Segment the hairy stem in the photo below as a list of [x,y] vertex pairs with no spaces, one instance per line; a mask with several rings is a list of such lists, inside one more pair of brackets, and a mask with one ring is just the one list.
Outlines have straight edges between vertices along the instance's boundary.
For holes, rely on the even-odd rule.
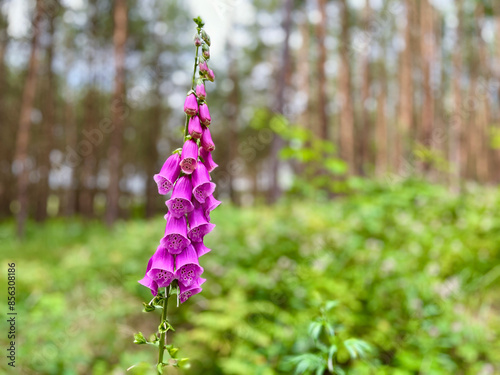
[[[159,349],[158,364],[162,365],[163,361],[164,351],[166,343],[166,331],[165,331],[161,333],[159,343]],[[160,325],[161,325],[166,321],[167,317],[167,310],[168,300],[170,296],[169,293],[169,287],[165,287],[165,296],[163,304],[163,308]],[[161,373],[158,370],[159,374]]]

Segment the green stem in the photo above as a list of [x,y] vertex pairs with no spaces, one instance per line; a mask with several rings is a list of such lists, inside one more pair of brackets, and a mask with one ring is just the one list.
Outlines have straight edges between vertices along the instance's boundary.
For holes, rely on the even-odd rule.
[[[194,66],[192,79],[192,83],[191,90],[194,90],[195,83],[196,69],[198,61],[198,56],[199,48],[200,47],[196,46],[196,52]],[[186,115],[185,127],[184,132],[184,133],[185,138],[188,134],[188,127],[189,117],[190,116]],[[198,28],[198,34],[200,30]]]
[[[159,343],[159,349],[158,364],[162,364],[163,362],[164,351],[166,343],[166,333],[165,331],[161,333]],[[169,287],[165,287],[165,296],[163,305],[163,309],[161,319],[161,324],[166,321],[167,317],[167,307],[169,296],[170,298],[169,291]]]

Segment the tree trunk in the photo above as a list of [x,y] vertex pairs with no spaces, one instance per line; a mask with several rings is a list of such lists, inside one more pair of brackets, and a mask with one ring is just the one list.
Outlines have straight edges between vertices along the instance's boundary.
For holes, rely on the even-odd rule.
[[[5,124],[0,127],[0,135],[1,139],[12,139],[11,127],[6,125],[7,121],[6,110],[4,99],[8,91],[5,64],[5,53],[9,40],[7,30],[8,25],[6,19],[0,11],[0,124]],[[9,215],[10,209],[10,204],[12,196],[12,174],[11,170],[12,160],[12,147],[5,144],[0,148],[0,217]]]
[[350,173],[355,172],[354,167],[354,118],[352,97],[351,88],[351,76],[349,56],[350,37],[349,30],[349,12],[348,5],[346,0],[341,0],[341,25],[340,48],[340,59],[339,84],[340,88],[339,93],[339,102],[341,106],[340,121],[340,155],[346,162]]
[[111,110],[113,129],[111,136],[108,156],[109,176],[109,185],[107,191],[106,222],[109,226],[116,220],[119,214],[119,195],[120,193],[119,184],[121,164],[121,152],[123,140],[123,133],[124,121],[126,116],[125,99],[125,46],[127,35],[127,7],[126,0],[115,0],[114,15],[114,33],[113,40],[115,48],[115,85],[113,101],[111,106]]
[[387,84],[386,69],[383,61],[379,61],[379,71],[380,69],[379,78],[379,92],[377,96],[377,106],[376,129],[376,158],[375,169],[376,175],[381,176],[387,172],[388,162],[388,138],[387,125],[386,110],[385,110],[387,98]]
[[[72,164],[67,166],[69,168],[70,180],[68,188],[65,192],[64,197],[64,203],[60,208],[60,213],[65,216],[69,217],[75,215],[77,204],[77,195],[78,179],[75,172],[78,165]],[[75,116],[74,103],[70,97],[65,97],[65,103],[64,116],[66,125],[65,128],[65,140],[68,148],[75,151],[77,148],[77,126]]]
[[318,0],[318,6],[321,16],[321,20],[317,23],[316,32],[318,43],[317,75],[318,79],[318,99],[320,127],[320,137],[326,140],[329,139],[329,125],[328,106],[328,102],[325,67],[327,55],[325,40],[327,32],[327,21],[328,19],[326,9],[326,0]]
[[49,193],[49,175],[51,166],[50,161],[50,153],[53,142],[53,129],[55,121],[55,99],[54,94],[56,91],[54,76],[52,67],[54,52],[55,16],[51,15],[48,20],[50,42],[47,48],[47,54],[46,58],[47,64],[47,85],[44,93],[45,107],[45,115],[43,121],[43,133],[41,139],[41,153],[39,163],[40,180],[38,186],[38,195],[36,217],[37,221],[42,221],[46,219],[47,215],[47,204]]
[[395,146],[395,151],[396,155],[395,160],[396,163],[395,168],[395,172],[401,172],[401,168],[405,165],[405,161],[410,155],[409,135],[412,127],[413,107],[413,89],[412,66],[413,57],[412,54],[412,24],[414,9],[413,0],[406,0],[406,23],[404,32],[405,48],[401,53],[400,74],[400,85],[399,108],[397,124],[397,140]]
[[19,237],[23,237],[25,224],[28,214],[28,196],[29,174],[27,163],[31,121],[31,116],[36,88],[38,65],[38,42],[40,34],[40,28],[42,13],[42,0],[37,0],[36,5],[33,23],[33,33],[31,41],[31,51],[29,61],[27,79],[26,77],[21,106],[14,161],[18,173],[17,183],[19,210],[17,214],[17,232]]
[[[370,98],[371,79],[370,68],[370,51],[371,53],[370,43],[368,42],[362,52],[361,73],[362,77],[361,92],[361,135],[358,139],[359,146],[358,157],[356,162],[357,166],[357,171],[360,175],[365,173],[366,164],[370,163],[371,155],[372,154],[370,142],[373,133],[370,115],[370,112],[367,106]],[[363,28],[366,35],[371,35],[372,31],[371,27],[372,11],[370,4],[370,0],[365,0],[365,6],[363,12]]]
[[457,15],[458,23],[455,32],[455,46],[453,50],[452,62],[453,66],[452,84],[453,110],[451,115],[450,128],[448,129],[449,135],[449,157],[452,167],[450,186],[453,192],[460,192],[460,183],[462,174],[463,156],[463,122],[462,111],[463,101],[462,96],[461,77],[463,69],[463,59],[461,46],[463,29],[463,0],[457,0],[456,4],[457,8]]
[[[152,176],[160,170],[157,168],[158,160],[157,141],[161,131],[162,108],[162,103],[160,90],[161,76],[154,76],[155,80],[153,97],[154,103],[151,112],[152,117],[150,122],[148,134],[148,146],[146,152],[146,217],[149,218],[153,216],[157,210],[158,194],[157,185]],[[156,60],[157,71],[159,71],[159,53]],[[167,155],[168,158],[171,155]]]
[[[434,101],[431,83],[431,68],[434,61],[434,43],[433,20],[433,12],[432,5],[426,0],[422,0],[421,3],[420,25],[421,29],[420,41],[423,85],[423,94],[422,115],[419,140],[423,146],[430,149],[431,145],[431,140],[433,128],[434,112]],[[422,167],[426,171],[430,169],[430,164],[425,162]]]
[[93,152],[83,155],[83,161],[79,175],[79,181],[80,193],[78,197],[78,204],[79,210],[84,217],[91,218],[94,214],[95,175],[98,159],[98,154],[97,149],[102,141],[102,135],[98,135],[95,128],[99,120],[99,106],[96,99],[98,96],[96,77],[96,73],[94,67],[96,44],[98,36],[97,28],[98,18],[97,6],[95,0],[89,0],[89,7],[92,11],[91,16],[88,21],[88,29],[87,34],[90,41],[87,47],[87,64],[90,81],[84,101],[84,123],[83,125],[85,142],[89,142],[93,148]]
[[[281,60],[282,64],[281,68],[277,76],[277,89],[275,109],[276,113],[284,114],[286,80],[288,76],[288,71],[290,63],[289,39],[291,30],[292,15],[293,7],[293,0],[287,0],[284,2],[283,9],[284,15],[283,28],[285,35]],[[283,145],[283,140],[277,133],[272,141],[271,148],[270,162],[271,166],[271,184],[268,199],[270,203],[276,202],[281,195],[281,191],[279,185],[279,170],[280,162],[278,156],[278,154]]]
[[487,47],[482,37],[482,25],[481,20],[485,17],[483,4],[477,3],[475,13],[475,26],[476,30],[475,37],[477,44],[479,63],[477,67],[479,76],[478,89],[475,94],[477,106],[476,110],[477,116],[476,124],[478,128],[479,144],[477,164],[478,178],[479,182],[484,183],[488,182],[490,173],[490,161],[493,160],[494,154],[490,147],[489,140],[489,126],[491,122],[490,111],[489,92],[488,85],[490,78],[490,71]]
[[230,56],[231,61],[229,69],[229,77],[233,83],[233,88],[228,99],[229,106],[228,121],[229,137],[230,141],[228,145],[228,164],[229,168],[228,173],[229,178],[228,181],[230,198],[232,203],[239,206],[239,198],[234,186],[234,163],[237,163],[238,137],[238,120],[239,102],[240,98],[239,91],[238,61],[236,57],[236,52],[233,47],[228,41],[228,53]]

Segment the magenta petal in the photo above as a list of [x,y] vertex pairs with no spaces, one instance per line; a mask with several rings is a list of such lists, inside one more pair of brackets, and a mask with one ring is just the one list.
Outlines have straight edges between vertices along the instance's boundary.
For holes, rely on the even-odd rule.
[[203,242],[193,242],[192,244],[199,258],[205,254],[211,251],[212,250],[205,246]]
[[147,273],[150,271],[152,264],[152,258],[150,258],[148,262],[148,263],[145,276],[141,280],[137,281],[142,285],[145,286],[150,289],[153,296],[156,296],[158,291],[158,286],[156,282],[148,276],[147,277]]
[[175,153],[168,158],[163,165],[159,173],[154,175],[154,179],[158,186],[158,192],[162,195],[166,195],[172,188],[175,182],[179,175],[181,169],[179,164],[181,159],[179,154]]
[[202,73],[208,72],[208,66],[206,62],[204,61],[199,63],[199,70],[202,75],[204,74]]
[[180,166],[183,172],[187,174],[190,174],[196,169],[198,156],[198,146],[194,140],[187,140],[184,144],[182,150],[181,157]]
[[211,152],[212,151],[215,149],[215,146],[213,141],[211,135],[209,128],[205,127],[203,130],[203,133],[201,138],[200,141],[201,146],[206,150]]
[[164,287],[168,286],[175,277],[174,264],[174,259],[173,255],[169,254],[165,249],[160,246],[156,251],[152,258],[152,262],[151,269],[147,272],[147,276],[151,279],[157,283],[158,287]]
[[206,125],[204,126],[209,126],[211,122],[211,118],[208,107],[206,103],[203,103],[199,108],[199,116],[201,124]]
[[197,114],[198,110],[198,104],[196,96],[192,93],[191,94],[187,96],[184,105],[184,111],[187,115],[192,116]]
[[164,237],[160,241],[161,246],[167,250],[170,253],[175,255],[179,253],[191,243],[187,237],[187,224],[185,216],[182,216],[178,218],[169,213],[164,217],[167,221]]
[[190,286],[185,286],[181,283],[180,285],[179,283],[179,291],[180,293],[179,298],[181,303],[184,303],[187,299],[193,295],[200,293],[202,290],[201,285],[207,280],[200,277],[194,281]]
[[204,236],[212,231],[215,225],[208,222],[205,216],[203,208],[200,204],[195,203],[195,209],[188,214],[188,218],[190,229],[188,232],[188,238],[193,242],[199,242],[203,241]]
[[215,163],[212,158],[212,153],[208,151],[204,148],[200,147],[199,151],[200,155],[203,160],[204,165],[208,171],[208,172],[212,172],[219,165]]
[[221,202],[214,198],[212,194],[206,198],[204,203],[203,204],[203,208],[207,221],[210,221],[210,212],[216,208],[221,204]]
[[201,99],[203,100],[206,99],[206,93],[204,84],[197,84],[196,89],[196,96]]
[[166,202],[166,204],[171,214],[176,217],[180,217],[193,210],[195,208],[191,202],[192,192],[192,187],[190,179],[186,175],[179,178],[174,186],[172,194],[171,199]]
[[191,179],[193,187],[193,194],[199,203],[204,203],[207,196],[212,195],[215,189],[215,184],[210,181],[210,177],[208,172],[206,168],[203,164],[199,164],[197,168],[193,173]]
[[193,284],[196,280],[203,272],[203,268],[199,264],[197,255],[192,245],[189,245],[185,250],[176,256],[175,264],[176,262],[176,270],[175,275],[179,282],[185,286],[189,286]]
[[200,120],[198,116],[193,116],[189,119],[188,126],[188,131],[192,138],[198,139],[201,137],[202,133],[202,128],[200,124]]

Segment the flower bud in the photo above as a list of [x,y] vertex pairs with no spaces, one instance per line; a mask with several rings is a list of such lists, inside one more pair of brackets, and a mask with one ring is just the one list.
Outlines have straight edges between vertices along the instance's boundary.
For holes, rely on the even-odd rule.
[[215,76],[214,72],[210,69],[208,69],[207,75],[208,81],[209,79],[212,83],[214,81],[215,77]]
[[202,136],[200,140],[200,145],[206,150],[212,152],[215,148],[215,146],[210,133],[209,128],[205,128],[204,127]]
[[206,30],[202,30],[201,32],[201,36],[202,38],[208,45],[209,47],[211,44],[210,38],[209,35],[204,31]]
[[196,96],[192,93],[191,92],[186,98],[184,105],[184,111],[187,115],[192,116],[196,115],[198,111],[198,104]]
[[202,45],[202,40],[199,34],[195,34],[193,38],[194,44],[194,45],[198,47]]
[[208,107],[206,103],[203,103],[199,108],[199,115],[200,121],[203,125],[208,126],[209,126],[211,122],[211,118]]
[[208,60],[210,57],[210,50],[207,44],[203,44],[202,49],[203,53],[203,57]]
[[206,93],[204,84],[202,83],[200,84],[199,82],[196,87],[196,96],[200,99],[205,100],[206,98]]
[[202,75],[208,72],[209,70],[208,66],[206,62],[207,61],[203,61],[199,63],[199,70],[201,75]]

